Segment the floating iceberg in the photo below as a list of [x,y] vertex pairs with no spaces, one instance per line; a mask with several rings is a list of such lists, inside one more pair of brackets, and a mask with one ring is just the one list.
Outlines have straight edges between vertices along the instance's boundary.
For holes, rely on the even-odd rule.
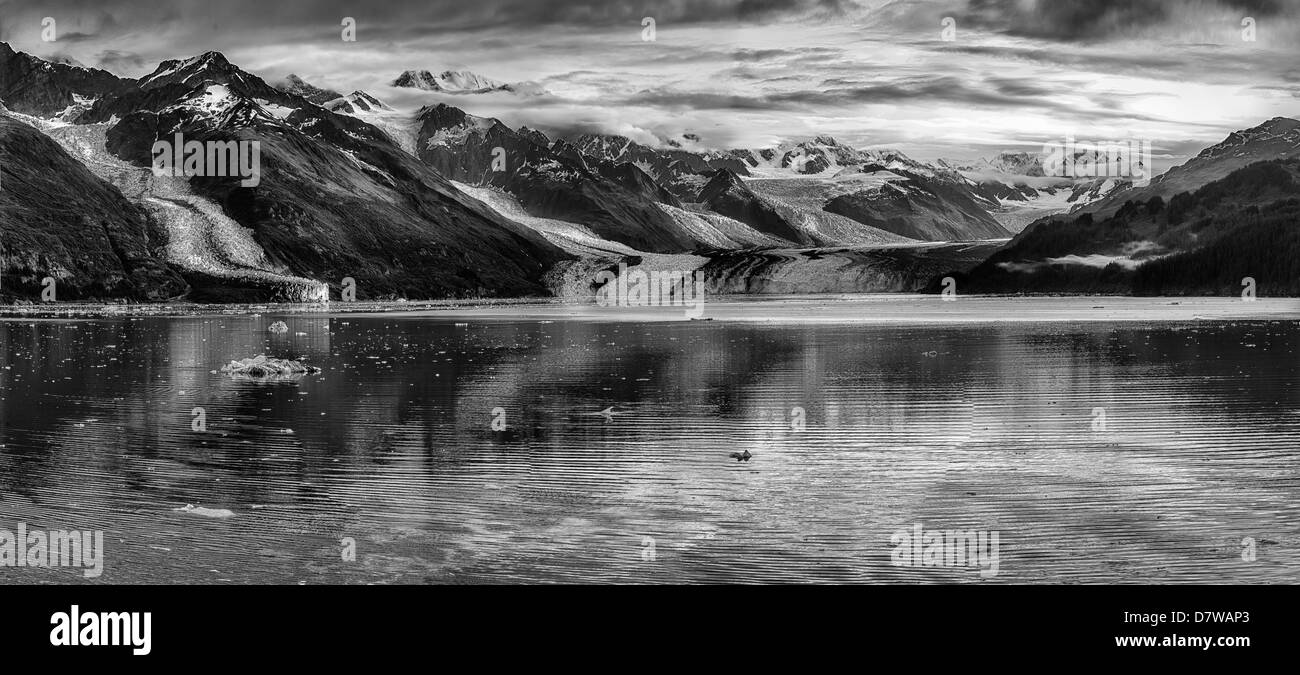
[[321,372],[320,368],[303,364],[299,361],[273,358],[262,355],[237,361],[232,361],[227,365],[221,368],[221,372],[249,378],[269,379],[298,376]]

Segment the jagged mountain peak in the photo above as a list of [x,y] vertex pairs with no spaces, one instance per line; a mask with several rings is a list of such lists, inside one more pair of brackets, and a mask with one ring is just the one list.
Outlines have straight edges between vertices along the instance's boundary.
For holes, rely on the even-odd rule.
[[477,74],[467,70],[445,70],[436,75],[428,70],[406,70],[391,83],[395,87],[413,88],[422,90],[458,94],[485,93],[493,91],[514,91],[513,86]]
[[295,74],[289,74],[284,81],[278,83],[274,86],[281,91],[299,96],[319,105],[344,97],[338,91],[317,87],[307,82]]
[[723,168],[714,171],[705,186],[701,192],[702,197],[698,201],[707,201],[707,196],[726,191],[738,186],[743,187],[744,183],[740,176],[729,169]]
[[233,64],[221,52],[212,50],[187,58],[168,59],[160,63],[155,73],[171,70],[202,69],[212,67],[221,69],[234,68]]
[[441,128],[460,125],[468,125],[484,129],[497,125],[505,126],[496,118],[481,117],[468,113],[462,109],[442,103],[423,106],[415,114],[415,120],[431,123],[435,127]]
[[175,83],[190,85],[198,84],[205,81],[226,84],[234,80],[245,80],[252,77],[231,63],[221,52],[210,51],[199,55],[185,59],[172,59],[161,62],[154,72],[137,80],[137,85],[142,89],[152,89]]
[[1013,175],[1044,176],[1041,154],[1024,151],[1002,151],[992,158],[982,160],[988,167],[1000,172]]
[[0,98],[15,112],[46,118],[68,114],[76,106],[97,98],[132,87],[134,82],[119,77],[107,71],[61,62],[51,62],[23,52],[15,51],[8,43],[0,42]]
[[361,90],[357,90],[345,96],[338,96],[321,104],[326,109],[347,114],[354,114],[366,112],[392,112],[394,109],[373,96]]

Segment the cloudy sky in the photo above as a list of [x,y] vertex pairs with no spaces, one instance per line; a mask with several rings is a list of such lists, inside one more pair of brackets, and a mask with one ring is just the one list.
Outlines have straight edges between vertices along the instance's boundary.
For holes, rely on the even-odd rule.
[[[146,75],[162,60],[218,49],[242,67],[272,82],[291,72],[338,91],[363,89],[402,109],[444,99],[473,113],[561,133],[588,130],[628,135],[644,143],[694,132],[707,147],[758,147],[824,134],[859,147],[895,147],[919,159],[981,157],[1006,149],[1039,152],[1044,144],[1070,136],[1083,140],[1144,139],[1152,141],[1159,170],[1238,130],[1277,116],[1300,116],[1300,1],[1286,0],[618,0],[366,0],[0,0],[0,40],[40,57],[64,56],[126,76]],[[544,95],[498,94],[452,97],[392,88],[387,83],[405,69],[466,69],[503,82],[537,82]],[[58,41],[41,42],[41,19],[56,19]],[[357,41],[342,41],[342,17],[355,17]],[[655,19],[655,41],[643,41],[643,17]],[[953,40],[944,40],[944,18],[953,19]],[[1246,17],[1253,26],[1255,41],[1244,40]]]

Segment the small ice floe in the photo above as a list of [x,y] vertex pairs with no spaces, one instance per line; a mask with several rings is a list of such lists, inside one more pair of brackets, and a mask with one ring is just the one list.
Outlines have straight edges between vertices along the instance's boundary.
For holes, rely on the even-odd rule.
[[289,329],[286,323],[282,321],[276,321],[268,327],[268,332],[279,334],[287,333]]
[[221,368],[221,372],[226,373],[238,378],[262,380],[293,379],[307,374],[320,373],[321,369],[313,366],[307,365],[295,360],[273,358],[262,355],[237,361],[232,361],[227,365]]
[[189,513],[200,516],[214,518],[227,518],[235,516],[234,512],[227,509],[211,509],[204,507],[197,507],[191,504],[173,510],[175,511]]

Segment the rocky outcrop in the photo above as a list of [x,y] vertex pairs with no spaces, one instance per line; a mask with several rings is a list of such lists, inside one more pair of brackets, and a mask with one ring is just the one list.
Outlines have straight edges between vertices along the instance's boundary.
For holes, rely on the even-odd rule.
[[21,113],[51,118],[78,102],[76,98],[91,99],[126,90],[132,86],[131,81],[116,76],[106,71],[61,63],[51,63],[25,53],[16,52],[7,44],[0,41],[0,99],[8,109]]

